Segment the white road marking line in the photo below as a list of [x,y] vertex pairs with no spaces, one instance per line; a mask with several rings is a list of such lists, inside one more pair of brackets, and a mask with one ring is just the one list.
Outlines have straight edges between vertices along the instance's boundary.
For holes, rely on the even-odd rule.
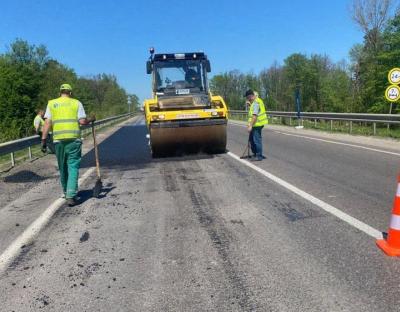
[[[16,257],[20,254],[22,250],[22,246],[28,246],[38,234],[48,223],[52,217],[57,211],[65,203],[65,199],[60,198],[55,201],[33,222],[14,240],[0,256],[0,273],[4,272]],[[94,166],[86,171],[78,181],[79,185],[80,185],[94,172],[95,168]]]
[[325,211],[331,214],[354,227],[359,230],[376,239],[382,239],[383,237],[382,232],[355,218],[349,215],[329,204],[321,200],[302,190],[278,177],[262,169],[246,160],[240,159],[240,157],[230,152],[226,153],[234,159],[251,168],[264,176],[297,195],[319,207]]
[[[391,155],[400,156],[400,153],[393,152],[377,149],[359,145],[347,143],[340,142],[329,140],[317,138],[301,135],[295,134],[291,134],[276,130],[272,130],[273,132],[284,135],[303,138],[311,140],[320,141],[322,142],[334,144],[347,146],[366,150],[382,153]],[[245,127],[245,125],[235,122],[229,122],[234,125]]]
[[364,146],[347,143],[339,142],[328,140],[299,135],[295,134],[284,133],[284,132],[273,130],[275,132],[283,135],[290,136],[298,137],[307,139],[312,140],[324,142],[334,144],[341,145],[358,148],[381,153],[398,156],[400,156],[400,153],[393,152],[377,149]]

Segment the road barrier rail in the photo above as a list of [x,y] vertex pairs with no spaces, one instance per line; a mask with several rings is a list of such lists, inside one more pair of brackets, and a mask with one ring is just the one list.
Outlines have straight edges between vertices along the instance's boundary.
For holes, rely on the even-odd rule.
[[[289,119],[289,123],[291,126],[293,118],[294,119],[298,120],[302,126],[303,120],[313,120],[315,124],[319,121],[323,120],[326,121],[330,121],[330,127],[333,131],[333,121],[343,121],[349,123],[349,132],[352,133],[353,127],[353,122],[364,123],[369,123],[373,125],[373,134],[376,135],[376,124],[385,124],[389,125],[394,124],[400,124],[400,114],[381,114],[349,113],[331,113],[309,112],[301,112],[299,119],[297,112],[269,111],[267,113],[269,118],[278,118],[282,121],[283,117]],[[229,116],[234,118],[238,116],[243,118],[244,120],[247,116],[248,112],[239,110],[229,110]]]

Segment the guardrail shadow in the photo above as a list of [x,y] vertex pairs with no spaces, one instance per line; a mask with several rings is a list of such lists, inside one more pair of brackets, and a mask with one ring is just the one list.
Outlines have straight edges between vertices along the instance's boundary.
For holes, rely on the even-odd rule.
[[13,174],[8,175],[1,179],[0,180],[1,180],[6,183],[26,183],[33,182],[38,183],[45,180],[49,178],[45,176],[39,175],[36,173],[30,170],[23,170],[17,172]]

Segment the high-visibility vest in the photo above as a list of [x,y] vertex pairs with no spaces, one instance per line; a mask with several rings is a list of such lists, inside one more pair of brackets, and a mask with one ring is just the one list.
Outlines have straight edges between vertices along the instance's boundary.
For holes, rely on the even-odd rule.
[[33,124],[34,128],[36,128],[36,124],[39,120],[39,126],[38,131],[42,131],[43,130],[44,122],[43,118],[39,115],[37,115],[34,119]]
[[258,112],[256,123],[252,126],[257,127],[263,126],[267,124],[268,124],[268,120],[266,111],[264,103],[261,98],[257,98],[251,105],[249,110],[248,117],[248,122],[250,123],[252,119],[253,115],[254,103],[258,103],[259,105],[259,114]]
[[53,130],[53,140],[77,139],[80,138],[80,129],[78,119],[79,101],[75,99],[66,97],[62,97],[48,101],[48,106],[50,110]]

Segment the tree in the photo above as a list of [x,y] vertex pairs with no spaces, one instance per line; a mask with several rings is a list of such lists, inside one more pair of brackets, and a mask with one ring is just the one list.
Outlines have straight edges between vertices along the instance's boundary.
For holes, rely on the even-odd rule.
[[386,24],[389,18],[390,10],[392,4],[392,0],[353,0],[352,9],[352,15],[353,19],[356,23],[361,29],[364,33],[367,45],[374,51],[378,51],[379,45],[380,35]]
[[389,113],[389,106],[384,97],[384,93],[387,83],[387,74],[391,67],[398,66],[398,60],[399,54],[397,51],[400,46],[397,42],[400,33],[397,25],[398,21],[396,16],[390,19],[391,8],[393,3],[389,0],[355,0],[353,3],[353,17],[356,22],[364,32],[364,44],[354,46],[350,52],[350,56],[352,63],[351,68],[353,80],[353,95],[355,106],[357,111],[376,113]]
[[252,73],[248,74],[244,74],[237,71],[228,72],[214,76],[211,82],[212,91],[223,96],[231,109],[244,109],[243,93],[249,88],[253,88],[261,92],[261,94],[269,110],[282,110],[291,111],[295,110],[295,91],[299,89],[303,105],[302,109],[306,111],[333,111],[338,112],[351,110],[352,87],[352,82],[348,70],[348,65],[343,61],[335,65],[326,55],[311,55],[309,58],[307,55],[295,53],[286,58],[282,66],[275,62],[268,68],[263,69],[258,75]]
[[[128,96],[123,88],[119,85],[115,76],[104,74],[91,77],[78,77],[72,69],[51,58],[45,45],[36,46],[17,38],[9,47],[7,52],[0,56],[0,142],[25,136],[33,133],[32,122],[37,108],[45,108],[48,100],[59,96],[59,86],[63,83],[70,83],[73,87],[73,96],[79,99],[83,104],[87,113],[95,112],[98,118],[124,113],[128,111]],[[136,106],[138,101],[136,95],[131,95],[131,99]]]

